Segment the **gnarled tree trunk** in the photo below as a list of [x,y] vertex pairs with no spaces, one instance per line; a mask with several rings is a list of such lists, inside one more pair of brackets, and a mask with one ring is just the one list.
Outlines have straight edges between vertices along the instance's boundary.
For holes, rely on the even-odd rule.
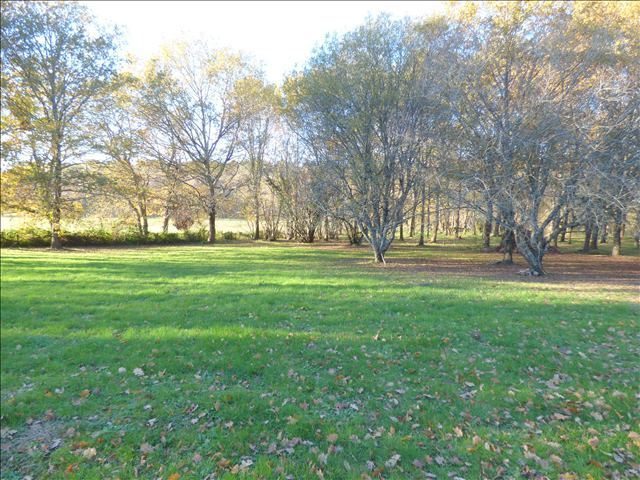
[[545,252],[547,242],[542,231],[529,232],[521,228],[515,232],[516,244],[520,253],[526,261],[529,267],[529,274],[536,276],[541,276],[545,274],[543,267],[543,259]]

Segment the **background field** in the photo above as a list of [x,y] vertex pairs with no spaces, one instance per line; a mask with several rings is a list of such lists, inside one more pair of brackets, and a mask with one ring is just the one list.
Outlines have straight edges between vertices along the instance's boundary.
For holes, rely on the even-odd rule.
[[370,263],[370,250],[339,245],[241,244],[189,247],[76,249],[55,253],[44,250],[2,250],[2,478],[172,478],[388,478],[560,478],[637,478],[640,449],[638,396],[640,343],[637,256],[613,258],[601,255],[549,254],[546,279],[524,278],[515,274],[524,264],[508,268],[494,265],[501,255],[477,253],[477,238],[420,249],[397,242],[385,268]]
[[[29,226],[35,226],[41,228],[49,228],[46,221],[37,222],[30,218],[19,215],[13,215],[9,214],[0,216],[0,230],[13,230]],[[250,233],[250,229],[246,220],[242,219],[233,219],[221,218],[217,220],[216,225],[219,232]],[[80,230],[92,227],[103,225],[107,226],[112,224],[118,219],[108,219],[89,218],[76,222],[63,222],[63,228],[70,230]],[[149,232],[161,232],[163,220],[161,217],[152,217],[149,217]],[[169,232],[176,232],[178,231],[170,222]]]

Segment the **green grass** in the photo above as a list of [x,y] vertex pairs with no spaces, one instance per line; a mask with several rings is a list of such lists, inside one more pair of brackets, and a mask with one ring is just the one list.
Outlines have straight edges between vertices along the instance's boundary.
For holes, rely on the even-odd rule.
[[[606,285],[596,289],[551,282],[526,281],[515,276],[464,279],[370,265],[368,250],[257,244],[231,246],[84,250],[58,253],[30,250],[2,250],[2,433],[2,478],[144,478],[255,478],[362,478],[363,474],[389,479],[424,478],[427,471],[439,478],[522,478],[532,472],[552,478],[608,478],[614,474],[631,479],[639,461],[638,420],[639,352],[637,291]],[[463,258],[472,252],[464,242],[443,248],[393,250],[388,259],[414,256]]]

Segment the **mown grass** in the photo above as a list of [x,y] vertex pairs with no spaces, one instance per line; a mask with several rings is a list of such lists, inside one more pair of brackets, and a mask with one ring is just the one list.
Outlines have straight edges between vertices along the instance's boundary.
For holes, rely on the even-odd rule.
[[[558,477],[573,478],[608,478],[614,474],[632,479],[639,469],[638,386],[640,382],[637,290],[609,288],[596,289],[545,282],[524,282],[517,277],[468,279],[371,266],[367,249],[255,244],[230,246],[76,250],[59,253],[29,250],[2,250],[2,478],[176,478],[367,478],[486,478]],[[466,243],[446,247],[396,250],[389,257],[412,256],[463,258],[472,251]]]

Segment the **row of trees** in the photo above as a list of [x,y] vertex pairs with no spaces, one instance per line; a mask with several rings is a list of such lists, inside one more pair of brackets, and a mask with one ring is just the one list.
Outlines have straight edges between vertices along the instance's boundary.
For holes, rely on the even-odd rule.
[[216,216],[226,205],[243,211],[252,223],[255,237],[273,239],[280,235],[312,242],[321,230],[327,238],[343,230],[354,244],[365,238],[379,263],[404,226],[424,244],[433,224],[436,236],[443,217],[456,229],[480,227],[486,248],[490,248],[491,232],[500,230],[507,261],[516,247],[536,275],[543,274],[543,257],[549,246],[575,227],[586,227],[588,249],[611,224],[615,254],[620,253],[622,228],[640,209],[640,24],[640,6],[632,3],[468,3],[452,8],[447,15],[418,22],[379,17],[342,36],[331,36],[315,51],[302,71],[292,73],[281,86],[267,84],[256,66],[235,52],[210,48],[205,44],[179,45],[163,51],[140,75],[131,74],[119,59],[114,33],[97,29],[85,8],[75,3],[2,2],[2,110],[3,206],[45,217],[51,222],[52,247],[60,248],[60,219],[96,207],[100,198],[112,208],[123,205],[134,217],[142,235],[148,234],[148,215],[159,214],[179,228],[189,228],[199,216],[206,216],[210,243],[216,240]]

